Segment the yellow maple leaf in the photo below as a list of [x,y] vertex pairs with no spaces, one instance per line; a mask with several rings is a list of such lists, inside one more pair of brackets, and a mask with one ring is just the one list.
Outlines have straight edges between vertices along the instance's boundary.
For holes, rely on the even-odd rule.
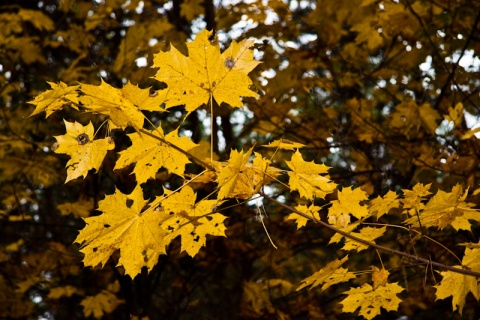
[[125,129],[128,125],[138,129],[143,127],[144,119],[144,114],[139,110],[158,111],[164,111],[160,106],[164,101],[166,92],[162,90],[151,96],[149,89],[141,89],[128,83],[121,89],[114,88],[102,80],[99,86],[85,84],[81,84],[80,89],[83,94],[79,99],[86,111],[107,115],[109,118],[109,124],[112,129],[117,128]]
[[52,299],[59,299],[63,297],[69,297],[73,295],[74,294],[82,294],[83,290],[77,288],[77,287],[69,285],[68,285],[61,287],[51,288],[47,298]]
[[337,220],[344,215],[351,214],[358,219],[362,219],[369,216],[369,212],[367,206],[359,204],[360,202],[368,199],[366,192],[358,188],[352,190],[352,187],[347,187],[338,192],[338,200],[331,201],[331,206],[328,212],[329,220],[333,215]]
[[222,57],[225,65],[228,69],[240,71],[246,74],[250,73],[260,62],[254,60],[254,52],[250,49],[254,44],[254,40],[247,40],[245,39],[240,42],[233,40],[229,47],[222,53]]
[[405,189],[401,189],[404,195],[404,199],[401,200],[404,209],[408,211],[419,211],[424,208],[424,204],[422,202],[427,195],[432,194],[428,191],[432,185],[430,184],[424,185],[418,182],[411,190]]
[[148,111],[153,111],[162,112],[165,110],[159,106],[165,101],[165,96],[166,92],[162,90],[156,91],[151,92],[150,88],[141,89],[139,87],[129,82],[123,86],[121,90],[121,94],[127,99],[133,103],[138,109]]
[[57,209],[60,211],[61,215],[65,215],[64,216],[72,214],[76,217],[80,217],[85,218],[89,216],[91,212],[94,209],[93,200],[81,199],[75,202],[68,202],[57,205]]
[[[288,281],[281,279],[270,279],[263,281],[248,281],[243,283],[243,299],[246,303],[251,304],[252,308],[256,313],[261,314],[265,311],[269,313],[276,313],[277,315],[282,315],[281,313],[277,313],[278,310],[273,306],[272,302],[289,294],[293,289],[293,285]],[[280,316],[279,319],[287,319],[287,317],[282,317]]]
[[[303,213],[316,219],[320,220],[320,217],[318,212],[321,208],[312,204],[308,207],[304,205],[300,205],[295,207],[295,209]],[[294,212],[290,214],[290,215],[286,217],[286,220],[294,220],[297,224],[297,230],[305,226],[309,219],[306,218]]]
[[[475,277],[449,271],[440,272],[443,278],[439,285],[433,286],[436,290],[436,299],[444,299],[452,296],[452,303],[453,311],[458,309],[460,314],[461,314],[466,301],[466,296],[470,291],[477,300],[480,298],[479,294],[480,292],[477,279]],[[480,249],[477,248],[473,249],[466,248],[465,254],[462,260],[462,266],[453,266],[460,269],[465,268],[476,272],[480,271]]]
[[[123,168],[133,163],[137,163],[132,173],[136,174],[136,179],[139,184],[146,182],[149,178],[154,178],[158,170],[163,167],[170,172],[183,177],[185,169],[185,165],[190,162],[186,155],[153,137],[137,132],[128,135],[132,142],[132,146],[123,151],[119,152],[120,156],[116,163],[114,170]],[[157,136],[186,151],[198,146],[187,137],[178,137],[178,130],[173,131],[164,136],[160,126],[157,130],[149,131],[152,135]]]
[[264,147],[270,148],[274,148],[288,150],[292,150],[305,147],[305,145],[303,144],[284,139],[279,139],[271,142],[267,145],[261,145]]
[[47,82],[52,89],[51,90],[47,90],[40,95],[36,96],[34,100],[28,102],[28,103],[36,105],[35,109],[29,116],[35,115],[44,111],[46,112],[46,118],[56,111],[63,109],[64,105],[69,105],[77,110],[78,110],[76,104],[79,103],[77,90],[80,86],[69,86],[62,82],[58,84],[51,82]]
[[[445,192],[440,190],[428,201],[420,215],[421,225],[425,227],[437,227],[438,229],[442,229],[450,225],[457,230],[461,229],[470,230],[471,226],[470,220],[480,221],[480,217],[478,211],[470,208],[476,205],[473,203],[468,203],[464,201],[467,197],[468,191],[463,192],[462,187],[458,184],[452,188],[451,192]],[[404,222],[413,226],[419,227],[419,221],[417,216],[413,216]]]
[[202,140],[198,142],[197,146],[188,151],[190,152],[189,153],[199,159],[206,160],[206,162],[210,162],[211,158],[211,155],[213,155],[213,160],[218,160],[219,156],[215,153],[211,154],[211,142],[206,140]]
[[306,287],[311,285],[310,289],[322,284],[321,290],[325,290],[329,288],[329,287],[338,283],[349,281],[351,279],[355,279],[356,277],[353,273],[349,273],[347,269],[339,267],[348,260],[348,255],[341,259],[330,262],[323,268],[312,275],[302,280],[302,284],[295,290],[298,291]]
[[88,296],[83,299],[80,303],[84,309],[84,314],[86,318],[92,316],[97,319],[100,319],[103,315],[111,313],[121,304],[125,303],[125,301],[117,298],[115,294],[107,290],[103,290],[95,296]]
[[[470,291],[478,301],[479,295],[477,281],[474,277],[449,271],[444,272],[440,272],[443,278],[439,285],[434,286],[436,289],[436,299],[444,299],[452,296],[452,303],[453,311],[458,309],[460,314],[461,314],[466,301],[466,296]],[[463,268],[456,264],[455,268]]]
[[178,192],[170,195],[166,189],[167,198],[163,199],[159,199],[161,205],[157,209],[165,219],[162,225],[166,233],[164,240],[168,243],[178,236],[181,236],[181,250],[193,257],[197,254],[201,247],[206,246],[206,235],[217,236],[226,236],[225,233],[226,228],[224,224],[226,217],[219,213],[215,213],[216,208],[223,202],[215,200],[202,200],[195,204],[196,195],[191,187],[185,186]]
[[[344,226],[340,224],[335,225],[335,227],[336,227],[342,231],[347,233],[351,233],[354,230],[359,226],[361,221],[357,221],[355,222]],[[338,233],[335,233],[331,238],[329,242],[329,244],[336,243],[340,242],[343,238],[344,236]]]
[[142,211],[148,201],[144,200],[141,187],[137,186],[131,194],[127,195],[117,190],[113,195],[108,195],[99,202],[98,210],[104,213],[98,216],[85,218],[86,225],[80,232],[75,241],[81,245],[80,251],[85,254],[83,261],[85,266],[95,267],[99,264],[104,265],[115,250],[120,249],[120,258],[117,264],[124,266],[126,274],[133,278],[140,272],[142,267],[146,267],[149,272],[156,263],[160,254],[165,254],[166,244],[162,238],[168,233],[160,226],[165,217],[162,217],[152,206]]
[[444,117],[446,121],[451,121],[455,124],[454,125],[455,128],[459,128],[461,125],[463,118],[463,104],[460,102],[456,104],[454,108],[450,107],[448,107],[449,114]]
[[373,288],[374,290],[378,288],[380,286],[385,286],[387,283],[389,272],[385,269],[384,268],[380,269],[376,266],[372,266],[372,274]]
[[360,309],[359,315],[367,319],[372,319],[381,313],[381,307],[389,311],[393,311],[398,310],[398,306],[401,301],[397,296],[397,294],[405,290],[396,283],[390,283],[380,286],[375,289],[369,284],[365,283],[360,288],[354,288],[342,293],[348,296],[340,303],[343,305],[342,310],[344,312],[355,312],[359,307]]
[[166,104],[167,108],[180,105],[184,105],[189,114],[202,105],[208,103],[212,96],[218,104],[225,103],[233,107],[243,107],[240,97],[257,97],[257,93],[249,89],[252,82],[248,75],[254,65],[259,63],[253,60],[253,51],[249,48],[253,45],[253,41],[243,41],[239,44],[232,42],[231,54],[221,55],[219,44],[214,41],[210,41],[211,31],[203,30],[198,34],[193,42],[187,43],[189,57],[185,57],[172,45],[169,52],[161,52],[155,55],[153,67],[160,68],[154,77],[157,80],[167,84],[168,90]]
[[202,5],[203,1],[204,0],[186,0],[180,4],[180,15],[190,21],[192,20],[197,16],[204,13],[205,10]]
[[[359,238],[367,241],[372,243],[376,243],[373,241],[383,235],[386,231],[386,226],[380,228],[366,227],[362,228],[359,232],[351,232],[350,234]],[[368,247],[367,245],[363,244],[349,238],[346,238],[346,242],[342,248],[344,250],[355,250],[359,251],[367,249]]]
[[383,215],[388,213],[391,209],[400,207],[400,200],[397,200],[398,196],[395,191],[388,191],[388,193],[382,197],[383,196],[379,196],[371,201],[368,208],[370,215],[376,214],[377,221]]
[[336,187],[335,183],[331,182],[328,175],[320,175],[327,173],[329,168],[323,164],[315,164],[313,161],[309,162],[304,161],[300,152],[297,150],[292,156],[291,161],[285,161],[288,166],[293,172],[288,172],[291,192],[295,190],[299,191],[301,197],[312,200],[316,197],[324,198],[329,193],[333,192]]
[[65,183],[81,176],[85,177],[90,169],[98,170],[108,150],[114,149],[114,143],[111,138],[99,139],[93,140],[94,129],[92,124],[90,122],[86,127],[77,122],[73,123],[64,120],[66,128],[66,134],[61,136],[55,136],[58,145],[53,152],[70,155],[71,159],[67,163],[67,178]]
[[253,149],[253,147],[245,153],[234,150],[231,151],[230,158],[225,166],[221,163],[215,163],[217,174],[217,178],[219,190],[217,199],[234,198],[247,199],[259,191],[262,186],[270,181],[272,177],[276,176],[279,173],[274,169],[269,167],[270,161],[262,157],[259,153],[255,153],[253,164],[248,162]]

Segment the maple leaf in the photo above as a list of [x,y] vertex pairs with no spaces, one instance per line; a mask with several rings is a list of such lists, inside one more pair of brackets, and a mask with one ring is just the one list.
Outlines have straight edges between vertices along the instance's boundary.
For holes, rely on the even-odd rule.
[[376,213],[377,220],[385,214],[387,214],[391,209],[400,207],[400,200],[397,199],[398,195],[394,192],[390,190],[387,194],[383,196],[379,196],[371,201],[369,207],[368,207],[370,215],[374,215]]
[[404,199],[401,200],[404,209],[408,211],[413,211],[413,212],[422,210],[424,207],[423,201],[427,195],[432,194],[428,191],[432,185],[430,184],[424,185],[418,182],[411,190],[405,189],[401,189],[404,195]]
[[73,123],[64,120],[66,128],[66,134],[61,136],[55,136],[58,146],[54,151],[55,153],[66,154],[72,158],[67,163],[67,177],[65,183],[81,176],[85,177],[90,169],[98,170],[108,150],[114,149],[114,144],[112,138],[99,139],[93,140],[94,129],[92,123],[89,123],[86,127],[77,122]]
[[[478,301],[479,295],[477,281],[474,277],[449,271],[444,272],[440,272],[443,278],[439,285],[434,286],[436,289],[436,299],[444,299],[452,296],[452,303],[453,311],[458,309],[460,314],[461,314],[466,301],[466,296],[470,291]],[[462,267],[456,264],[455,268],[460,268]]]
[[76,287],[68,285],[67,286],[61,287],[51,288],[49,293],[48,294],[47,298],[52,299],[59,299],[63,297],[70,297],[75,294],[82,294],[83,292]]
[[[320,217],[318,212],[321,208],[317,206],[313,205],[311,205],[308,207],[304,205],[300,205],[295,207],[295,209],[301,212],[318,220],[320,220]],[[309,219],[308,219],[294,212],[290,214],[290,215],[285,218],[288,220],[295,220],[297,224],[297,230],[306,225],[307,221],[311,220]]]
[[143,127],[144,119],[144,114],[139,110],[156,111],[164,111],[159,106],[165,101],[165,91],[161,91],[155,95],[150,95],[149,89],[141,89],[129,83],[128,83],[121,89],[114,88],[102,80],[99,86],[85,84],[81,84],[80,89],[83,94],[79,99],[85,108],[90,112],[103,114],[109,116],[109,124],[112,129],[117,128],[125,129],[128,126],[132,126],[137,130]]
[[[478,301],[480,290],[479,292],[478,282],[475,277],[450,271],[440,272],[443,278],[439,285],[433,286],[436,290],[436,299],[444,299],[452,296],[452,303],[453,311],[458,309],[460,314],[461,314],[466,301],[466,296],[470,291]],[[462,266],[453,266],[460,269],[465,268],[476,272],[480,271],[480,249],[477,248],[473,249],[466,248],[465,254],[462,260]]]
[[[139,184],[146,182],[149,178],[155,178],[157,172],[160,168],[164,167],[170,172],[183,177],[185,169],[185,165],[190,162],[186,155],[166,144],[151,136],[137,132],[128,135],[132,142],[132,146],[123,151],[119,152],[120,156],[116,163],[114,170],[123,168],[133,163],[136,163],[133,173],[136,175],[136,179]],[[154,136],[161,138],[170,143],[186,151],[198,146],[187,137],[178,137],[178,129],[171,132],[164,136],[163,131],[159,126],[156,130],[148,131]]]
[[51,288],[47,298],[52,299],[59,299],[63,297],[69,297],[73,295],[74,294],[83,294],[83,290],[81,290],[74,286],[68,285],[61,287]]
[[389,272],[385,269],[384,268],[380,269],[374,266],[372,266],[372,274],[373,288],[374,290],[378,288],[380,286],[385,286],[387,283]]
[[359,307],[360,309],[359,314],[367,319],[372,319],[381,313],[380,307],[390,311],[394,311],[398,309],[398,306],[401,301],[397,296],[397,294],[405,290],[396,283],[389,283],[379,286],[375,289],[369,284],[365,283],[360,288],[354,288],[342,293],[348,296],[340,303],[343,305],[342,310],[344,312],[355,312]]
[[[262,310],[266,309],[267,312],[272,313],[277,312],[272,303],[272,302],[289,294],[293,289],[293,285],[288,281],[281,279],[271,279],[264,281],[248,281],[243,284],[243,298],[247,303],[251,303],[253,310],[261,315]],[[280,317],[280,319],[286,319],[286,317]]]
[[[480,221],[480,217],[477,210],[471,209],[470,208],[476,205],[473,203],[468,203],[464,201],[467,197],[468,191],[463,192],[462,187],[457,184],[449,193],[439,190],[428,202],[420,215],[421,225],[427,227],[437,227],[439,230],[451,225],[456,230],[462,229],[470,231],[471,225],[470,220]],[[419,227],[418,216],[414,216],[404,221],[404,222],[413,226]]]
[[348,255],[341,259],[330,262],[323,268],[312,275],[302,280],[302,284],[295,290],[298,291],[306,287],[311,285],[310,289],[322,284],[321,290],[325,290],[329,288],[329,287],[338,283],[349,281],[351,279],[355,279],[356,277],[353,273],[349,273],[347,269],[339,267],[348,260]]
[[81,245],[81,252],[85,254],[83,261],[85,266],[95,267],[99,264],[104,265],[115,250],[120,249],[120,258],[117,265],[124,265],[125,273],[133,278],[140,272],[142,267],[146,267],[149,272],[156,263],[160,254],[165,254],[166,242],[162,239],[167,233],[161,226],[163,218],[152,206],[142,211],[148,201],[143,199],[142,189],[138,185],[128,196],[117,190],[113,195],[108,195],[99,202],[98,210],[104,213],[98,216],[85,218],[86,225],[80,232],[75,241]]
[[192,20],[197,16],[204,13],[204,9],[202,5],[203,1],[204,0],[185,0],[187,1],[181,3],[180,6],[180,15],[190,21]]
[[290,180],[290,187],[291,191],[298,190],[301,197],[312,200],[316,197],[324,198],[329,193],[333,192],[336,187],[335,183],[331,182],[328,175],[319,175],[322,174],[326,174],[329,168],[323,164],[315,164],[313,161],[309,162],[304,161],[300,152],[297,150],[292,156],[291,161],[285,161],[288,166],[293,172],[288,172]]
[[280,139],[271,142],[267,145],[261,145],[264,147],[271,148],[275,148],[287,150],[292,150],[302,148],[306,146],[303,144],[284,139]]
[[80,199],[79,201],[73,202],[68,202],[57,205],[57,209],[60,211],[61,215],[68,215],[72,214],[76,217],[80,217],[85,218],[89,216],[91,211],[94,209],[93,206],[93,201],[84,199]]
[[[357,221],[351,224],[347,224],[346,226],[339,225],[341,224],[334,225],[343,232],[350,233],[359,226],[361,221]],[[331,238],[329,242],[329,244],[336,243],[340,242],[343,238],[344,236],[339,233],[335,233]]]
[[253,51],[248,49],[253,45],[253,41],[243,41],[239,44],[233,41],[229,52],[221,56],[219,44],[210,41],[211,31],[203,30],[198,34],[193,42],[187,43],[189,57],[184,57],[172,44],[169,52],[161,52],[155,55],[153,66],[161,69],[153,76],[156,80],[166,83],[168,87],[167,99],[165,103],[167,108],[184,104],[188,114],[207,102],[213,97],[219,105],[225,103],[233,107],[244,107],[239,97],[257,97],[256,93],[248,88],[252,83],[247,74],[259,63],[253,60]]
[[226,217],[219,213],[215,213],[216,208],[223,202],[216,200],[202,200],[195,204],[196,195],[191,187],[186,186],[176,193],[170,194],[165,190],[168,197],[164,199],[161,198],[157,199],[161,204],[156,210],[161,213],[165,220],[162,225],[166,233],[164,240],[168,243],[178,236],[181,236],[181,250],[193,257],[199,252],[200,248],[206,245],[206,235],[217,236],[226,236],[225,233],[226,228],[224,224]]
[[80,303],[84,309],[84,313],[85,317],[93,316],[97,319],[101,318],[103,315],[111,313],[121,304],[126,302],[122,299],[118,299],[115,294],[120,288],[118,281],[113,282],[115,283],[109,285],[107,289],[103,289],[101,292],[94,296],[88,296],[83,299]]
[[448,110],[449,114],[445,116],[445,120],[453,122],[455,127],[457,128],[461,126],[461,123],[463,119],[463,112],[464,112],[463,108],[463,104],[460,102],[456,104],[454,108],[448,106]]
[[247,199],[259,191],[262,186],[270,181],[272,177],[277,175],[278,171],[268,166],[270,161],[264,158],[258,153],[255,152],[255,157],[252,164],[248,163],[253,147],[245,153],[234,150],[231,151],[230,158],[225,166],[223,163],[216,163],[217,178],[219,190],[217,197],[219,199],[223,199],[227,197],[232,198],[236,198]]
[[47,82],[52,89],[51,90],[47,90],[40,95],[36,96],[34,100],[28,102],[28,103],[36,105],[35,109],[29,116],[35,115],[44,111],[46,112],[46,118],[56,111],[63,109],[64,105],[69,105],[78,111],[78,107],[75,105],[79,103],[77,90],[80,86],[69,86],[62,82],[58,84],[51,82]]
[[[337,221],[341,218],[346,219],[344,216],[349,214],[351,214],[358,219],[362,219],[369,216],[369,212],[367,206],[363,205],[360,205],[360,202],[368,199],[367,195],[364,191],[358,188],[353,190],[351,186],[338,191],[338,200],[331,201],[332,205],[329,209],[328,213],[329,219],[329,223],[331,216],[335,217]],[[339,224],[345,226],[345,222]]]
[[[362,228],[359,232],[351,232],[350,234],[359,238],[370,242],[375,244],[374,240],[378,238],[383,235],[386,231],[386,226],[380,228],[366,227]],[[363,244],[349,238],[346,238],[346,242],[342,248],[344,250],[355,250],[359,251],[367,249],[368,247],[367,245]]]
[[148,88],[142,89],[137,86],[128,82],[121,88],[121,94],[132,103],[141,110],[162,112],[165,110],[159,106],[165,101],[165,96],[166,92],[163,90],[156,91],[152,91]]

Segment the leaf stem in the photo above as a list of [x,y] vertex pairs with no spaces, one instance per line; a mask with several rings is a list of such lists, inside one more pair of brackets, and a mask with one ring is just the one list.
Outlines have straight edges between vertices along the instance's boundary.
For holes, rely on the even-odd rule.
[[[213,155],[214,131],[214,123],[213,104],[213,97],[214,96],[210,95],[210,119],[211,132],[210,145],[210,162],[213,163]],[[218,141],[218,138],[217,139]]]

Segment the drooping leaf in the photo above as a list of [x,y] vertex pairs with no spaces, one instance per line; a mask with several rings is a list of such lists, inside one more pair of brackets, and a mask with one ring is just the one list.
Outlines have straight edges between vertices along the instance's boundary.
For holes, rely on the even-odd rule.
[[[457,273],[450,271],[446,271],[444,272],[440,272],[443,278],[439,284],[435,286],[436,290],[436,299],[444,299],[452,296],[452,303],[453,311],[458,310],[461,315],[466,302],[466,296],[470,291],[477,300],[480,298],[480,292],[477,279],[472,276]],[[480,249],[477,248],[473,249],[466,248],[464,256],[462,260],[462,266],[453,266],[457,268],[468,268],[468,269],[476,272],[480,271]]]
[[[359,238],[375,244],[374,240],[384,235],[386,231],[386,226],[380,228],[366,227],[362,228],[359,232],[351,232],[350,234]],[[359,251],[367,249],[369,247],[366,245],[349,238],[346,238],[346,242],[342,248],[344,250],[355,250]]]
[[378,288],[379,286],[383,286],[387,285],[388,275],[389,277],[389,272],[384,268],[380,269],[376,266],[372,266],[372,274],[373,288],[374,290]]
[[268,145],[261,145],[264,147],[271,148],[275,148],[287,150],[292,150],[305,147],[305,145],[303,144],[284,139],[281,139],[270,142]]
[[295,290],[298,291],[306,287],[311,285],[310,290],[323,283],[321,290],[325,290],[329,288],[329,287],[338,283],[349,281],[351,279],[355,279],[356,277],[353,273],[349,273],[348,270],[344,268],[339,267],[348,260],[348,255],[339,260],[337,260],[330,262],[323,268],[312,275],[302,280],[302,284]]

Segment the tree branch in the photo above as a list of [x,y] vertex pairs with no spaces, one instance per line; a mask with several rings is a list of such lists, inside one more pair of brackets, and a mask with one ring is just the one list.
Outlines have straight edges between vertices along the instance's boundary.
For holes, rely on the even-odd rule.
[[427,265],[430,264],[439,268],[461,274],[473,276],[480,277],[480,273],[468,270],[453,267],[437,262],[417,256],[413,255],[397,250],[373,243],[363,239],[357,237],[349,233],[343,231],[337,228],[322,221],[297,210],[296,209],[277,200],[271,197],[260,191],[259,193],[265,198],[283,207],[288,210],[293,212],[303,217],[313,221],[341,235],[354,241],[380,250],[389,252],[395,254],[420,262],[426,263]]

